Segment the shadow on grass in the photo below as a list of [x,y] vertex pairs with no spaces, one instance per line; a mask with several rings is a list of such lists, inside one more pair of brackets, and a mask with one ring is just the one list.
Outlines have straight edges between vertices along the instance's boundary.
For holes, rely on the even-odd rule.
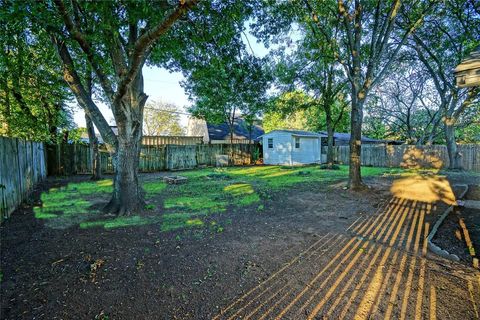
[[[112,180],[90,181],[71,183],[64,187],[53,188],[41,195],[42,205],[34,208],[35,218],[44,220],[46,227],[61,229],[77,226],[81,228],[103,228],[108,229],[158,224],[162,231],[204,227],[206,216],[216,213],[225,213],[230,208],[246,207],[251,206],[253,211],[263,211],[262,200],[268,199],[272,193],[287,189],[299,183],[320,183],[324,186],[348,178],[348,169],[345,165],[338,170],[321,170],[318,166],[296,167],[268,166],[252,166],[215,169],[206,169],[183,172],[182,175],[188,177],[188,183],[180,185],[167,185],[162,181],[147,181],[143,183],[147,201],[146,214],[125,217],[107,218],[101,212],[100,207],[108,201],[112,188]],[[390,174],[401,174],[403,170],[382,168],[361,168],[364,177]]]

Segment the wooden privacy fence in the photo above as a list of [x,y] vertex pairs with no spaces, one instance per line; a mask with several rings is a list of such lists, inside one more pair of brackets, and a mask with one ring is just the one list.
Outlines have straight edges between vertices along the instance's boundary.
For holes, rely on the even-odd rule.
[[16,208],[30,193],[34,185],[42,180],[46,177],[46,170],[44,150],[44,144],[39,142],[34,142],[13,138],[0,137],[0,222],[4,219],[9,217]]
[[[196,145],[178,145],[142,146],[139,161],[139,168],[140,172],[153,172],[167,170],[178,170],[194,168],[201,165],[216,166],[216,159],[218,155],[227,155],[231,156],[232,164],[237,165],[246,165],[251,163],[251,152],[255,146],[246,144],[198,144]],[[48,146],[47,150],[48,174],[53,175],[87,174],[92,172],[90,157],[91,153],[89,146],[81,144],[62,144]],[[101,168],[103,173],[113,173],[112,159],[109,153],[105,151],[101,151]]]
[[[449,161],[447,149],[446,145],[417,146],[410,145],[362,145],[361,161],[362,165],[368,166],[387,167],[420,168],[449,168]],[[458,150],[462,156],[462,165],[464,170],[480,172],[480,144],[466,144],[464,145],[458,145]],[[335,160],[340,163],[349,164],[349,146],[334,146]]]
[[156,146],[171,145],[169,144],[178,145],[194,145],[203,143],[203,136],[142,136],[142,145]]

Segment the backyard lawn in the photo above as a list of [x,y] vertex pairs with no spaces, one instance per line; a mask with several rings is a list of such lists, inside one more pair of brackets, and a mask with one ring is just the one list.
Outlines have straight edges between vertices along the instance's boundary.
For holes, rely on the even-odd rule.
[[[72,182],[62,186],[49,188],[47,192],[41,193],[41,203],[34,207],[35,218],[44,220],[47,227],[62,229],[78,225],[82,228],[113,228],[153,224],[158,224],[163,232],[186,228],[200,228],[209,226],[220,231],[224,228],[208,217],[214,213],[226,212],[229,207],[233,209],[248,206],[251,210],[259,212],[264,210],[263,201],[272,197],[273,193],[290,190],[299,184],[320,184],[320,187],[326,187],[334,182],[348,178],[348,167],[342,165],[339,170],[321,170],[319,166],[303,167],[263,166],[253,166],[251,167],[216,168],[182,172],[181,175],[188,178],[188,183],[180,185],[167,185],[160,175],[144,175],[143,187],[146,193],[145,214],[125,217],[109,218],[103,216],[100,209],[101,204],[107,202],[112,190],[112,180]],[[365,177],[386,174],[393,174],[401,171],[397,169],[374,168],[364,167],[362,172]]]
[[[88,177],[50,178],[36,189],[34,200],[20,208],[0,228],[1,241],[0,292],[2,319],[287,319],[345,318],[349,319],[430,317],[464,319],[476,318],[480,302],[480,274],[472,268],[468,255],[464,255],[460,263],[442,260],[427,253],[425,240],[430,228],[451,200],[454,190],[450,183],[475,184],[480,176],[473,174],[458,174],[365,167],[362,171],[369,188],[359,193],[347,190],[348,168],[342,165],[339,170],[323,170],[318,167],[249,166],[249,167],[209,168],[172,173],[189,178],[185,185],[167,185],[163,181],[166,172],[139,175],[146,193],[145,211],[137,215],[125,217],[106,216],[100,209],[110,197],[112,180],[90,181]],[[476,215],[464,217],[469,227],[478,223]],[[436,242],[457,245],[456,238]],[[449,230],[441,230],[440,236],[454,234]],[[473,243],[480,242],[472,228]]]

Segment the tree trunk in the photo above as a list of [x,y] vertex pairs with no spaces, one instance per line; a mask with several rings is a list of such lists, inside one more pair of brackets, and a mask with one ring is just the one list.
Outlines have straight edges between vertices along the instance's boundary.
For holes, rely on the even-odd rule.
[[119,134],[117,151],[112,158],[112,162],[115,170],[114,179],[114,188],[111,199],[104,210],[109,213],[113,213],[120,216],[125,215],[139,214],[143,211],[144,205],[144,194],[138,180],[138,170],[140,150],[141,134],[134,138],[130,138],[123,134]]
[[143,112],[145,103],[148,97],[143,91],[143,78],[140,72],[135,82],[129,89],[120,103],[122,105],[113,108],[118,130],[117,138],[118,142],[117,147],[112,156],[112,162],[115,171],[114,178],[114,188],[111,200],[104,209],[107,213],[112,213],[121,216],[139,214],[143,211],[145,205],[144,198],[144,192],[138,181],[138,171],[142,137],[143,123]]
[[449,169],[461,170],[462,168],[461,160],[461,155],[458,151],[455,136],[455,122],[450,118],[445,118],[445,132],[446,142],[449,159],[450,164],[449,165]]
[[92,173],[91,180],[97,180],[101,179],[101,174],[100,157],[98,140],[95,134],[95,130],[91,119],[86,113],[85,116],[86,124],[89,141],[90,154],[90,158],[92,169]]
[[361,134],[362,130],[363,110],[363,106],[364,100],[356,99],[352,99],[351,122],[350,154],[349,175],[349,185],[351,189],[356,190],[362,189],[365,187],[362,181],[361,174]]

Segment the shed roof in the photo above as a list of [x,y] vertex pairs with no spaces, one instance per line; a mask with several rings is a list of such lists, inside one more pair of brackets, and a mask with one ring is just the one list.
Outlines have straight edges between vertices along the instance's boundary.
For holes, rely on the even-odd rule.
[[299,130],[290,130],[284,129],[286,130],[281,129],[283,130],[273,130],[263,135],[268,135],[275,132],[282,132],[289,133],[295,136],[312,137],[319,137],[317,138],[323,137],[321,134],[314,132]]

